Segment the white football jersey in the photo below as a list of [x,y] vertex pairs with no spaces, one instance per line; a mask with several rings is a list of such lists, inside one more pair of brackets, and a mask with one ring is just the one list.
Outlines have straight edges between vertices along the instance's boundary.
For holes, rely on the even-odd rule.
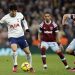
[[17,12],[16,11],[16,16],[15,17],[11,17],[10,14],[10,13],[6,15],[2,18],[0,22],[3,23],[5,23],[7,25],[8,29],[8,38],[13,37],[17,38],[23,36],[24,36],[24,31],[22,27],[22,22],[25,28],[25,30],[28,29],[27,23],[26,20],[25,20],[23,15],[21,14],[23,13]]

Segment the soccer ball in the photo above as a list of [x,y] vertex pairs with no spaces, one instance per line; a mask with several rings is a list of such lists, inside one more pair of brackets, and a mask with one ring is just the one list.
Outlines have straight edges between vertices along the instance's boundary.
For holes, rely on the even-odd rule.
[[23,71],[28,72],[30,70],[31,66],[28,62],[24,62],[23,64],[22,62],[21,68]]

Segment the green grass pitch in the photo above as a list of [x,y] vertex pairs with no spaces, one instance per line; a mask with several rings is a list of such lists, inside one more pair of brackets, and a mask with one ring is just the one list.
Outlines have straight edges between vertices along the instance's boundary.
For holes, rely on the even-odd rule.
[[[23,62],[26,61],[24,56],[19,56],[18,59],[18,71],[15,73],[12,72],[12,65],[13,67],[12,63],[13,65],[12,58],[11,56],[0,56],[0,75],[75,75],[75,72],[70,72],[65,69],[64,66],[57,55],[53,54],[51,54],[47,55],[47,60],[48,68],[45,72],[42,67],[42,63],[41,59],[40,54],[34,54],[33,56],[32,54],[33,60],[33,65],[36,71],[35,73],[27,73],[22,71],[20,67]],[[71,67],[75,67],[75,63],[74,65],[73,62],[75,59],[74,57],[67,55],[66,56],[68,63]]]

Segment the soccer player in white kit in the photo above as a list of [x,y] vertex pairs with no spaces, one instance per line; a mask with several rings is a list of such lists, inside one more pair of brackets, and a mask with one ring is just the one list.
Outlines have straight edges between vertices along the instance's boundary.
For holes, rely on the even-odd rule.
[[13,64],[14,62],[13,67],[13,72],[16,72],[17,70],[17,64],[18,66],[17,61],[17,52],[16,54],[17,49],[17,45],[19,45],[21,49],[23,49],[26,54],[26,57],[28,61],[31,65],[30,72],[34,72],[32,65],[32,59],[31,52],[30,52],[28,44],[24,36],[24,31],[22,27],[22,22],[24,26],[24,30],[25,28],[26,32],[30,32],[29,31],[26,20],[25,20],[23,15],[21,14],[23,13],[17,12],[17,6],[15,4],[11,4],[13,5],[10,5],[9,9],[9,13],[3,17],[0,21],[0,23],[5,23],[7,25],[8,29],[8,37],[12,51],[13,51]]
[[[75,27],[74,25],[75,25],[75,14],[66,14],[63,17],[62,23],[64,26],[65,24],[67,25],[66,23],[69,23],[70,22],[71,23],[71,27],[72,27],[73,33],[75,33],[74,29],[73,28]],[[68,46],[66,50],[66,51],[68,54],[75,56],[75,36],[74,39],[72,41]],[[74,35],[75,35],[75,34]]]
[[[71,24],[70,25],[72,26],[70,26],[73,32],[74,36],[73,40],[71,42],[66,49],[66,52],[71,55],[75,56],[75,14],[64,14],[63,18],[62,23],[63,26]],[[73,70],[75,71],[75,67]],[[75,63],[75,62],[74,61],[74,63]]]

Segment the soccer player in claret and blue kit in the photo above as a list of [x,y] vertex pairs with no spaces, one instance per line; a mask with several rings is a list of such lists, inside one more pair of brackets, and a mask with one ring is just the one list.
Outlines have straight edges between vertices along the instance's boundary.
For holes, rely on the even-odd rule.
[[[47,69],[46,56],[46,49],[47,51],[49,47],[59,56],[64,65],[67,70],[68,70],[72,69],[68,66],[65,56],[64,58],[64,55],[61,50],[58,44],[59,43],[61,42],[59,42],[60,38],[58,36],[58,31],[59,33],[58,26],[53,20],[53,19],[52,15],[48,12],[45,12],[43,16],[43,21],[40,25],[39,28],[38,32],[39,31],[38,39],[41,41],[40,44],[41,58],[42,58],[43,68],[45,71]],[[56,40],[57,38],[58,42]]]

